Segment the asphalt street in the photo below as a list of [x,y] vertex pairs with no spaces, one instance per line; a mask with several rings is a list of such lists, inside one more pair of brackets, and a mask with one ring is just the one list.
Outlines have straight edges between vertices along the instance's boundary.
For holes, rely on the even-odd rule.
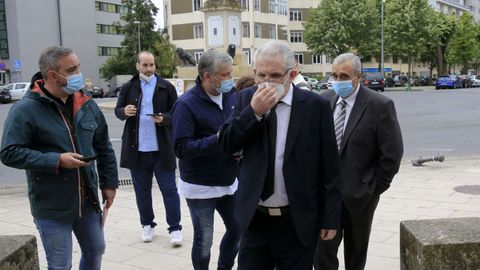
[[[447,162],[449,157],[466,157],[480,154],[480,141],[477,136],[480,132],[480,88],[445,90],[434,90],[430,87],[407,92],[399,89],[382,93],[392,99],[395,103],[399,120],[402,130],[405,148],[404,159],[414,159],[420,156],[428,157],[438,154],[444,154]],[[25,175],[23,171],[10,168],[0,164],[0,188],[19,186],[25,185]],[[113,146],[119,160],[119,152],[121,145],[121,136],[124,123],[116,118],[112,110],[103,110],[109,126],[109,131]],[[3,124],[9,110],[13,104],[0,104],[0,122],[1,126],[0,137],[3,133]],[[126,178],[130,176],[128,170],[119,169],[120,178]],[[113,98],[95,99],[99,103],[115,101]]]

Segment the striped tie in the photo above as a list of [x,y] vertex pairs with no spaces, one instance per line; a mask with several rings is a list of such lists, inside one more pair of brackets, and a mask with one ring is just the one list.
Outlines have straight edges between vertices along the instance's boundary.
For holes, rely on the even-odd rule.
[[335,129],[336,138],[338,149],[340,149],[340,145],[343,137],[344,126],[346,115],[346,104],[345,100],[341,100],[339,104],[340,106],[340,111],[334,123]]

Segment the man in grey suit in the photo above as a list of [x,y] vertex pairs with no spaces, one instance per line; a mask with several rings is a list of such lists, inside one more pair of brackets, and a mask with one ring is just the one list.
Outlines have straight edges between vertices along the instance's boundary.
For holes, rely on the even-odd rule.
[[358,57],[349,53],[337,56],[333,63],[333,91],[324,92],[324,97],[330,100],[334,116],[335,129],[341,162],[342,186],[342,229],[338,231],[333,241],[318,241],[316,256],[314,264],[315,269],[338,269],[337,251],[343,237],[344,246],[345,270],[364,269],[366,263],[368,244],[374,213],[382,193],[388,189],[394,176],[398,172],[403,152],[403,141],[393,101],[378,93],[361,85],[361,63]]

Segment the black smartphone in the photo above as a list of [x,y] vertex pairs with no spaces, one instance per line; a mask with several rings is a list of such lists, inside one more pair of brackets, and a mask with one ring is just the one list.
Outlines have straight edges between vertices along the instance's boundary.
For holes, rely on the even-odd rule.
[[88,156],[78,157],[78,159],[85,162],[89,162],[95,160],[97,156],[95,155],[91,156]]
[[157,114],[145,114],[148,116],[160,116],[163,114],[159,113]]

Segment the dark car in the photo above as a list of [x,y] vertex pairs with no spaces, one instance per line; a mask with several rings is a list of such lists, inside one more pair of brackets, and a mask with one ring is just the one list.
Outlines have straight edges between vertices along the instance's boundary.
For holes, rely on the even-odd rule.
[[93,86],[92,97],[95,98],[103,98],[105,96],[103,88],[102,88],[98,86]]
[[458,77],[460,80],[462,84],[462,88],[469,88],[473,87],[473,80],[472,80],[466,75],[459,75]]
[[394,81],[392,77],[385,77],[385,87],[394,87]]
[[435,85],[435,89],[448,89],[461,88],[462,86],[462,82],[458,77],[457,75],[442,75],[437,78]]
[[11,102],[12,98],[11,99],[11,95],[8,89],[2,87],[1,89],[0,87],[0,103],[5,104]]
[[384,92],[384,79],[381,73],[379,72],[371,72],[373,73],[369,73],[365,74],[365,78],[363,82],[364,85],[369,88],[373,90]]

